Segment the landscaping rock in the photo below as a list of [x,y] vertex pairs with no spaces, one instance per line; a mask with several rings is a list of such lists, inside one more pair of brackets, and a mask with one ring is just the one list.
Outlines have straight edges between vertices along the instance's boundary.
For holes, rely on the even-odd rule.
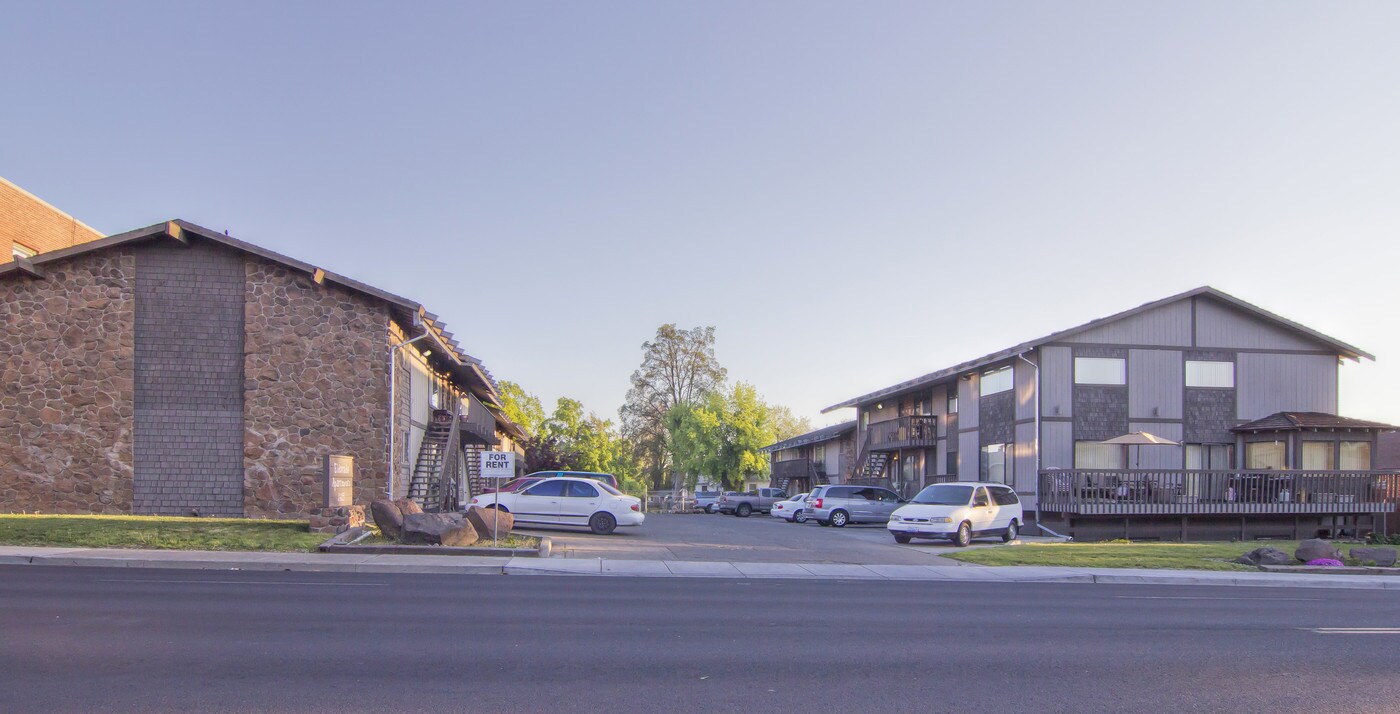
[[371,503],[371,514],[374,522],[385,539],[398,540],[402,531],[404,517],[400,508],[395,502],[387,500],[377,500]]
[[403,498],[392,501],[398,508],[403,516],[407,516],[413,514],[419,514],[424,512],[417,502],[406,498]]
[[1295,552],[1296,559],[1305,563],[1320,559],[1326,559],[1341,560],[1343,556],[1340,551],[1329,542],[1322,539],[1310,539],[1301,542]]
[[1397,559],[1397,552],[1395,548],[1373,547],[1369,548],[1351,548],[1350,556],[1363,564],[1370,563],[1380,567],[1392,567],[1396,565]]
[[1251,551],[1239,557],[1234,562],[1253,566],[1264,565],[1286,565],[1293,562],[1293,558],[1283,551],[1270,547],[1262,547]]
[[481,538],[490,538],[493,533],[493,524],[496,529],[495,534],[502,538],[508,536],[513,529],[514,519],[510,513],[491,508],[487,509],[473,506],[466,511],[465,516]]
[[456,547],[469,546],[475,543],[479,537],[475,529],[461,513],[418,513],[405,516],[400,541],[405,544],[419,544],[452,546]]

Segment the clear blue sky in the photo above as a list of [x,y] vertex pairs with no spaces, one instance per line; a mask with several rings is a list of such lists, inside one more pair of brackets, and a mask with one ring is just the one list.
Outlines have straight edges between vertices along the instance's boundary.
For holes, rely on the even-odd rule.
[[820,408],[854,395],[1198,285],[1210,284],[1378,354],[1378,362],[1343,368],[1342,412],[1400,423],[1400,3],[1270,2],[1217,3],[343,3],[5,3],[0,37],[5,78],[0,115],[0,173],[105,232],[117,232],[179,216],[426,302],[494,372],[550,399],[565,394],[614,417],[645,341],[662,322],[718,327],[718,354],[733,376],[824,424]]

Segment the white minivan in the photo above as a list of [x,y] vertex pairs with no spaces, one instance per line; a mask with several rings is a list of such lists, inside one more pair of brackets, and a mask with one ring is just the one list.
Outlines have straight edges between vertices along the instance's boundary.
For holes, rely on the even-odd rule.
[[997,535],[1007,542],[1015,539],[1023,522],[1022,506],[1013,489],[1004,485],[981,482],[950,482],[930,485],[921,491],[906,505],[894,511],[886,526],[897,543],[907,543],[914,538],[950,539],[957,546],[967,546],[975,536]]

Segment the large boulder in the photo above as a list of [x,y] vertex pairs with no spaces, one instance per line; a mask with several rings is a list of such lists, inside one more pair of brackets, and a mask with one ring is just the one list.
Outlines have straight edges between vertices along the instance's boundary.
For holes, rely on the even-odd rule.
[[1381,547],[1355,547],[1350,550],[1350,556],[1358,561],[1363,565],[1369,563],[1382,567],[1392,567],[1396,565],[1397,559],[1397,549]]
[[465,511],[465,516],[481,538],[489,538],[494,534],[499,537],[505,537],[512,531],[514,523],[513,515],[507,512],[492,508],[482,508],[474,506]]
[[401,498],[393,501],[394,505],[398,507],[403,516],[414,514],[419,514],[424,512],[420,505],[415,501],[405,498]]
[[405,516],[400,541],[405,544],[458,546],[470,546],[478,540],[478,535],[474,527],[461,513],[418,513]]
[[383,499],[372,502],[371,509],[372,519],[379,529],[384,538],[392,540],[398,540],[402,531],[404,516],[401,509],[396,502]]
[[1327,559],[1342,560],[1343,556],[1339,550],[1328,541],[1321,539],[1309,539],[1301,542],[1295,552],[1295,556],[1297,560],[1305,563],[1320,559]]
[[1234,562],[1253,566],[1264,565],[1286,565],[1293,562],[1293,558],[1283,551],[1270,547],[1262,547],[1251,551],[1239,557]]

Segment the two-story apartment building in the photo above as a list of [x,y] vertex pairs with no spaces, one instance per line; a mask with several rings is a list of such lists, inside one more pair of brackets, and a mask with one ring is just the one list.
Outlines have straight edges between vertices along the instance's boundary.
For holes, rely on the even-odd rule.
[[329,456],[353,457],[354,501],[362,505],[385,494],[414,497],[428,507],[449,507],[474,486],[475,450],[517,448],[525,433],[502,415],[495,383],[480,361],[467,354],[439,318],[419,303],[264,248],[182,221],[173,221],[0,264],[0,511],[234,516],[300,518],[317,515],[325,496],[323,476]]
[[841,483],[855,457],[855,422],[846,422],[819,429],[764,447],[763,452],[770,456],[770,485],[792,494],[808,492],[815,486],[833,483]]
[[[1301,533],[1371,524],[1393,493],[1394,477],[1372,473],[1378,435],[1392,426],[1337,417],[1339,362],[1373,358],[1362,350],[1206,286],[1058,332],[832,405],[828,410],[856,408],[856,454],[848,478],[892,487],[908,496],[932,481],[987,480],[1013,485],[1029,510],[1077,536],[1195,537]],[[1260,485],[1266,472],[1353,473],[1342,481],[1282,481],[1273,473]],[[1102,443],[1133,432],[1149,432],[1174,444],[1130,447]],[[1314,414],[1292,421],[1284,413]]]

